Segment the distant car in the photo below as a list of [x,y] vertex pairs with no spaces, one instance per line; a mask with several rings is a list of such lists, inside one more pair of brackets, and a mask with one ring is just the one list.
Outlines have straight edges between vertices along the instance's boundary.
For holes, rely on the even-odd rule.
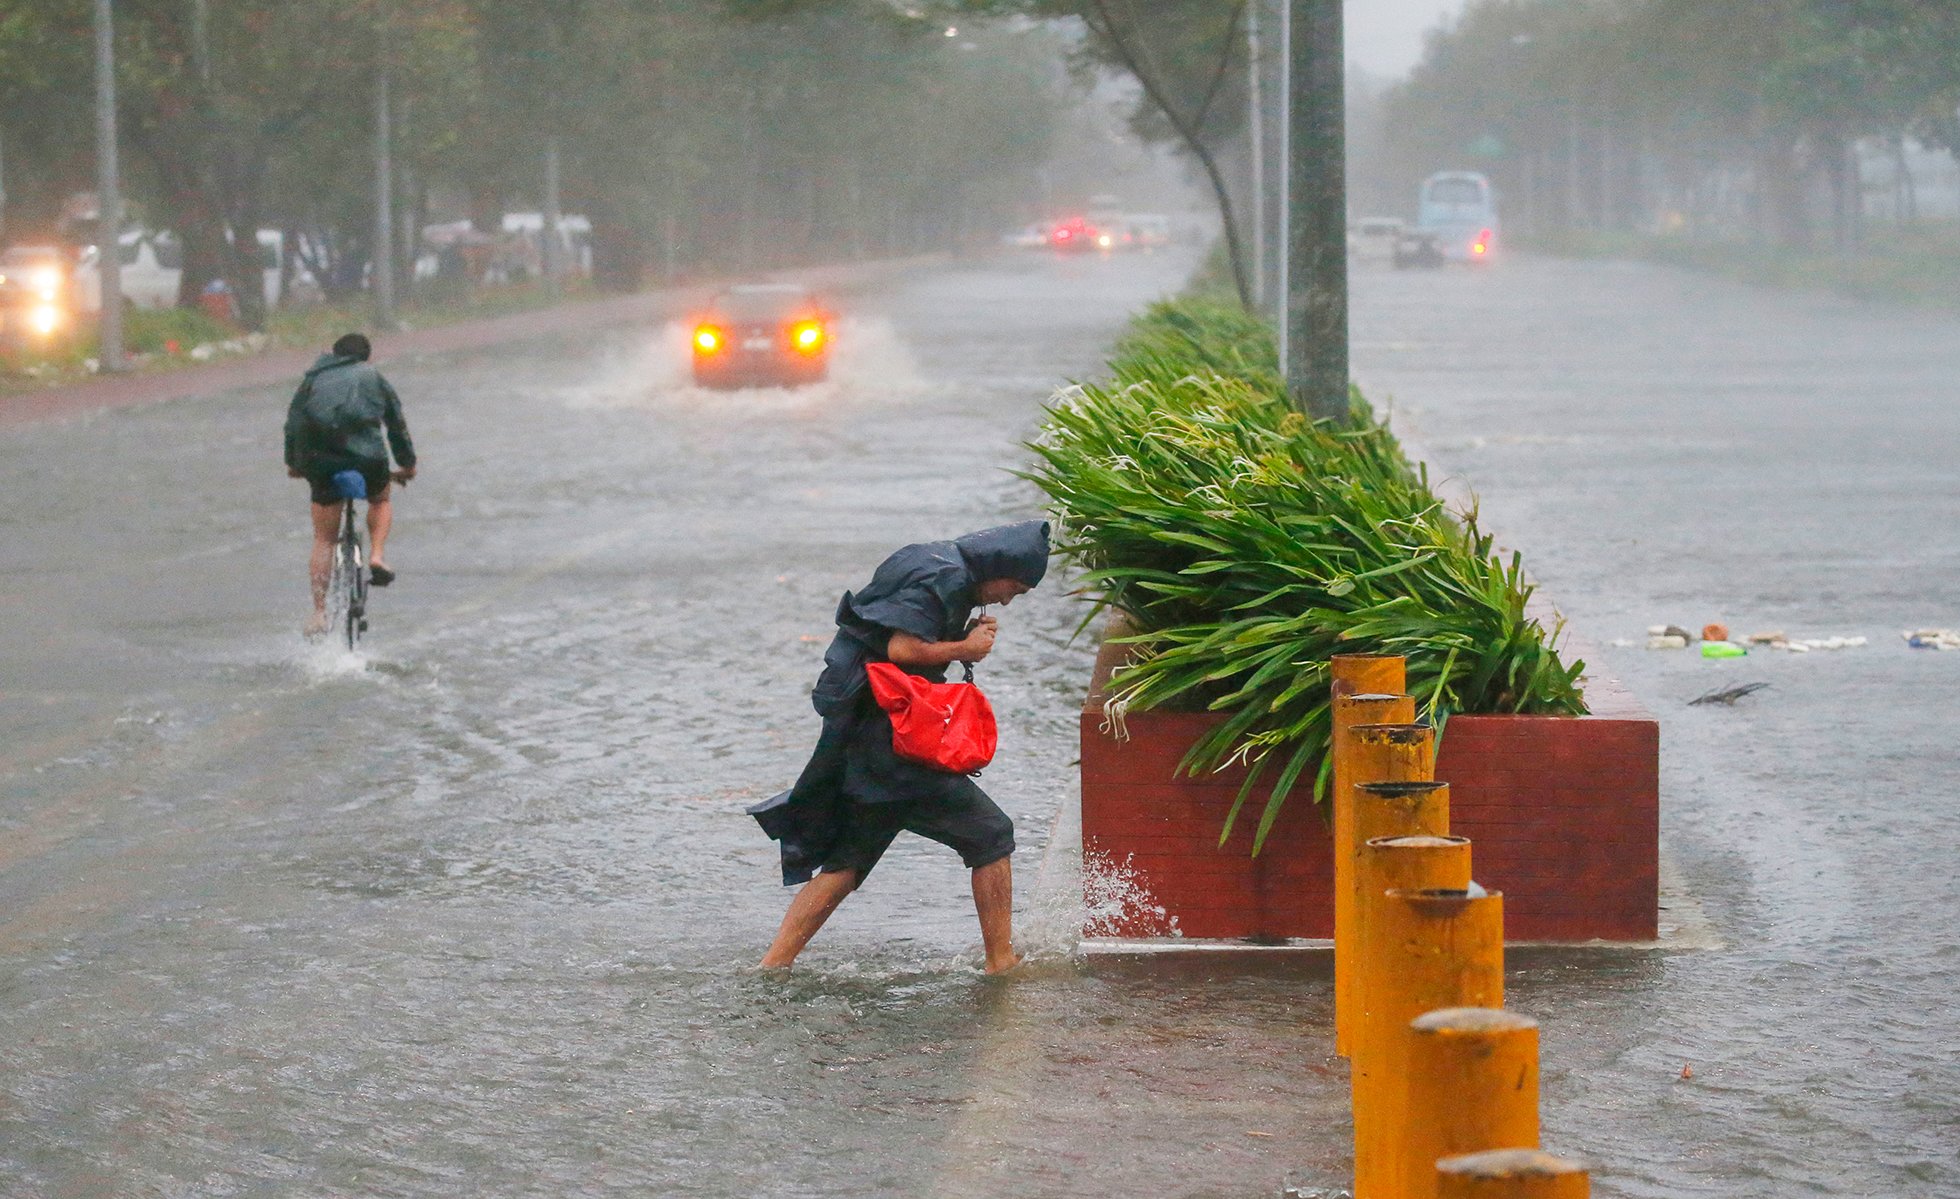
[[1048,232],[1042,225],[1028,225],[1020,229],[1003,235],[1001,241],[1003,246],[1020,249],[1037,249],[1046,247],[1048,243]]
[[1075,252],[1113,249],[1116,244],[1115,234],[1094,224],[1084,218],[1077,217],[1058,222],[1051,227],[1047,243],[1056,250],[1067,252]]
[[1433,235],[1446,260],[1476,264],[1489,263],[1495,252],[1499,225],[1495,189],[1486,177],[1477,172],[1447,171],[1436,173],[1424,181],[1419,192],[1417,228]]
[[757,283],[732,286],[717,294],[696,323],[691,336],[692,374],[698,386],[717,388],[770,385],[792,386],[826,379],[831,347],[831,316],[811,290],[799,284]]
[[1445,265],[1447,258],[1442,243],[1436,234],[1422,229],[1404,229],[1397,237],[1392,253],[1392,264],[1397,269],[1420,268],[1437,268]]
[[1347,248],[1350,256],[1361,261],[1391,261],[1395,256],[1397,245],[1404,233],[1405,223],[1396,217],[1370,217],[1360,219],[1350,224],[1347,235]]

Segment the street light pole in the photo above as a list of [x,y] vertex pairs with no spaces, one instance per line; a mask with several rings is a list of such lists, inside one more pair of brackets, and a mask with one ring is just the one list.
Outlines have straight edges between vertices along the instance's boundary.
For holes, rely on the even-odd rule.
[[1254,0],[1247,7],[1248,87],[1248,130],[1252,240],[1252,287],[1255,311],[1262,309],[1267,296],[1266,259],[1268,235],[1265,172],[1264,98],[1262,92],[1263,57],[1260,30],[1261,0]]
[[566,268],[562,261],[560,177],[560,155],[558,135],[555,130],[546,135],[544,151],[544,181],[541,217],[540,266],[547,288],[556,291]]
[[390,73],[384,30],[382,57],[376,85],[375,203],[376,209],[373,236],[372,281],[376,328],[383,331],[392,331],[395,326],[393,203]]
[[1288,392],[1294,406],[1315,419],[1346,420],[1349,388],[1342,0],[1291,0],[1289,119],[1288,277],[1285,366]]
[[113,373],[125,370],[120,269],[121,206],[118,173],[113,11],[111,0],[94,0],[97,161],[97,262],[100,298],[98,371]]

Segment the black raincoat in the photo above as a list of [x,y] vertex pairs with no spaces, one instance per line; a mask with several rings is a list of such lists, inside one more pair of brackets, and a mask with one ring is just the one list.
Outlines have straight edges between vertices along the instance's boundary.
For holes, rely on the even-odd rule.
[[409,469],[416,465],[416,455],[397,393],[375,367],[360,359],[328,353],[320,356],[305,375],[290,404],[285,429],[285,463],[309,478],[323,478],[343,470],[388,470],[390,448],[398,465]]
[[[771,838],[780,841],[784,884],[793,886],[811,878],[837,839],[847,802],[878,803],[931,799],[955,788],[973,786],[970,779],[899,759],[892,753],[890,720],[871,698],[865,664],[885,660],[891,634],[901,631],[929,642],[964,638],[981,582],[1009,578],[1034,588],[1046,572],[1050,530],[1046,521],[1028,521],[972,533],[954,540],[907,545],[881,563],[867,587],[843,595],[836,612],[837,629],[811,699],[823,722],[817,746],[792,788],[748,809]],[[911,671],[934,681],[944,681],[944,668]]]

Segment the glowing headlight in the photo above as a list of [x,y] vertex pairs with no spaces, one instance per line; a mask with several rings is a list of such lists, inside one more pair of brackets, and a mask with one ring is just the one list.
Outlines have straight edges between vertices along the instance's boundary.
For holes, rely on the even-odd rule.
[[792,333],[793,343],[798,349],[807,353],[817,351],[823,346],[824,332],[822,325],[815,321],[807,321],[794,326]]
[[53,304],[38,304],[28,312],[28,326],[35,335],[45,337],[55,332],[62,324],[62,313],[59,307]]
[[51,266],[43,266],[30,271],[29,283],[45,297],[50,299],[60,290],[62,279],[59,269]]
[[1110,248],[1113,244],[1113,239],[1111,235],[1103,234],[1096,237],[1097,245],[1101,248]]
[[713,354],[721,348],[722,338],[720,331],[710,326],[702,326],[696,330],[694,337],[694,345],[698,352],[705,354]]

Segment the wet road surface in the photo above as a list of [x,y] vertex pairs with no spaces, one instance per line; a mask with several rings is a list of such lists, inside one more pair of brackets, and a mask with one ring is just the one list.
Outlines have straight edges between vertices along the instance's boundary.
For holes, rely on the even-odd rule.
[[[1020,934],[1036,965],[1013,986],[982,980],[965,870],[940,847],[905,838],[786,981],[751,971],[785,904],[770,844],[740,809],[792,780],[816,735],[807,700],[837,599],[895,546],[1035,514],[1034,493],[1007,474],[1056,381],[1090,373],[1131,309],[1182,284],[1187,256],[1096,260],[1037,258],[929,271],[846,295],[834,382],[796,391],[703,392],[685,384],[674,328],[606,331],[485,353],[384,364],[404,396],[424,465],[397,503],[396,587],[379,593],[363,657],[304,647],[304,498],[277,462],[286,391],[232,393],[15,431],[0,448],[6,789],[0,837],[0,1192],[7,1195],[615,1195],[1077,1194],[1088,1177],[1138,1185],[1173,1175],[1273,1194],[1311,1145],[1338,1154],[1341,1095],[1295,1057],[1271,1052],[1324,1019],[1325,991],[1293,977],[1096,977],[1068,958],[1079,911],[1068,880],[1039,880],[1048,827],[1073,788],[1074,724],[1091,648],[1068,642],[1079,614],[1056,587],[1014,603],[984,678],[1003,723],[1003,751],[985,784],[1019,823]],[[1091,1127],[1133,1143],[1121,1163]]]
[[[1034,964],[1012,984],[982,979],[964,870],[939,847],[904,838],[785,980],[750,971],[784,904],[770,846],[739,809],[792,778],[816,732],[806,703],[836,598],[894,545],[1035,514],[1035,496],[1006,473],[1056,381],[1090,374],[1129,310],[1183,281],[1188,258],[1005,259],[870,281],[848,296],[835,380],[815,389],[709,394],[685,385],[675,328],[614,330],[393,364],[426,466],[398,504],[397,587],[377,595],[374,634],[360,657],[303,646],[303,492],[277,466],[284,392],[245,391],[9,431],[0,443],[0,787],[0,1195],[1264,1195],[1346,1175],[1345,1070],[1330,1058],[1325,963],[1085,963],[1069,954],[1080,913],[1063,854],[1041,869],[1054,818],[1067,813],[1088,645],[1069,641],[1078,613],[1054,586],[1013,604],[983,678],[1002,719],[1003,751],[984,784],[1018,822],[1018,932]],[[1956,886],[1945,868],[1958,655],[1909,654],[1895,629],[1936,622],[1952,581],[1952,323],[1629,268],[1514,262],[1496,271],[1356,275],[1356,369],[1447,469],[1464,473],[1584,638],[1601,645],[1661,620],[1871,635],[1867,650],[1725,664],[1606,646],[1598,656],[1664,718],[1664,836],[1722,938],[1716,951],[1515,956],[1511,1001],[1544,1022],[1547,1141],[1598,1159],[1600,1195],[1960,1194],[1947,995]],[[1681,706],[1718,680],[1773,681],[1734,712]]]
[[[1516,548],[1587,646],[1594,669],[1623,679],[1662,723],[1662,847],[1711,922],[1722,949],[1631,958],[1606,971],[1577,967],[1514,979],[1511,1004],[1542,1019],[1547,1138],[1602,1162],[1600,1193],[1640,1196],[1960,1196],[1960,1065],[1953,1028],[1960,884],[1949,862],[1960,823],[1960,655],[1906,648],[1900,630],[1959,624],[1960,319],[1825,296],[1777,293],[1649,266],[1524,260],[1491,271],[1357,275],[1355,373],[1445,469],[1477,490],[1487,526]],[[1649,625],[1710,623],[1801,638],[1866,636],[1867,646],[1799,655],[1764,650],[1727,662],[1644,648]],[[1771,683],[1731,709],[1687,702],[1727,683]]]

